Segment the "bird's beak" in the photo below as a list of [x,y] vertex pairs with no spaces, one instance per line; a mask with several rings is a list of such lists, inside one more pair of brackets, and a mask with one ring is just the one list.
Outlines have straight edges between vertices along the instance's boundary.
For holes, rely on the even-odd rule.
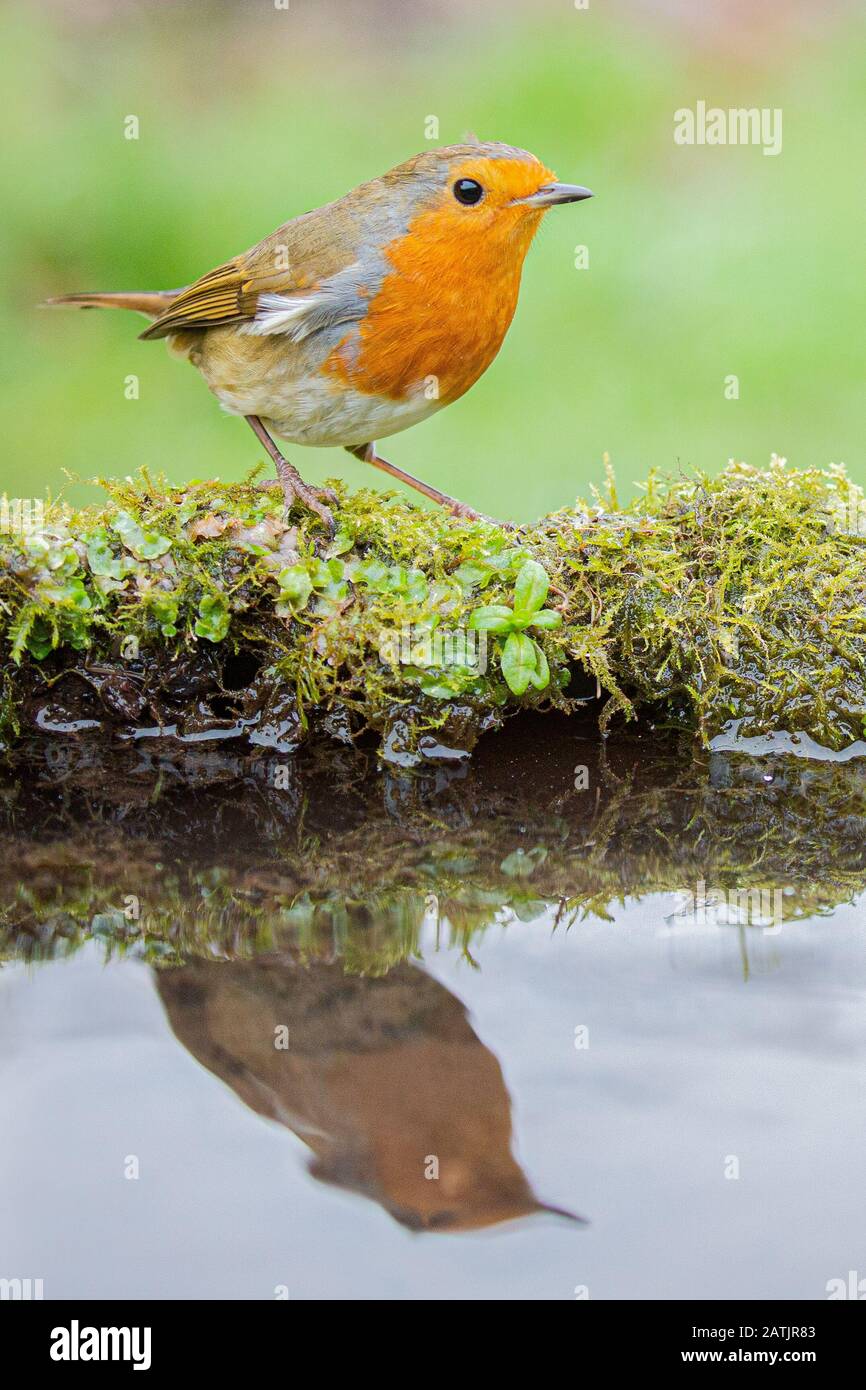
[[576,1224],[585,1226],[589,1224],[587,1219],[568,1210],[551,1204],[540,1202],[536,1202],[533,1209],[535,1212],[544,1213],[555,1216]]
[[579,201],[594,196],[590,190],[581,186],[562,183],[552,183],[542,187],[532,194],[514,200],[517,204],[534,208],[545,209],[555,205]]

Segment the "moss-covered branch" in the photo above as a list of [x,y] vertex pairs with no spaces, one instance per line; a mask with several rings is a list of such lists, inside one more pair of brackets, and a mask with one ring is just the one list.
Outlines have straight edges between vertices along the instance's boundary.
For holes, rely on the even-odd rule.
[[619,508],[611,480],[604,494],[515,532],[453,519],[375,492],[340,493],[337,536],[329,540],[314,517],[282,514],[278,491],[204,481],[173,490],[147,477],[107,485],[107,505],[76,512],[53,505],[35,533],[0,533],[0,736],[113,724],[183,737],[242,736],[287,752],[316,733],[347,742],[372,729],[386,758],[398,762],[471,749],[480,734],[525,705],[570,709],[599,695],[601,724],[642,712],[655,722],[695,730],[704,741],[735,719],[746,733],[799,730],[836,749],[863,735],[866,710],[866,560],[863,495],[840,470],[795,472],[776,459],[765,472],[734,464],[718,478],[651,479],[635,503]]

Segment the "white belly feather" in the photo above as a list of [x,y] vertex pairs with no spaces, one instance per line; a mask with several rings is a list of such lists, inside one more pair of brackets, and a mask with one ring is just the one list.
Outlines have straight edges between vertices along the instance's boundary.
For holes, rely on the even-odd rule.
[[257,384],[253,389],[212,388],[226,411],[238,415],[257,414],[267,429],[284,440],[307,446],[330,447],[368,443],[406,429],[433,414],[442,405],[438,398],[429,398],[422,387],[400,400],[363,394],[341,383],[336,390],[333,378],[315,375],[307,378]]

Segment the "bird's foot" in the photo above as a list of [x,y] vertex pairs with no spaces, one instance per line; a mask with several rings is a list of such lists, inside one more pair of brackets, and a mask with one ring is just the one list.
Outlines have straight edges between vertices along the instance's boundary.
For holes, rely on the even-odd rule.
[[[296,469],[280,452],[258,415],[247,415],[246,419],[273,461],[278,475],[278,482],[283,494],[287,513],[297,504],[318,516],[322,521],[329,535],[333,537],[336,529],[330,505],[335,505],[338,500],[332,490],[314,488],[305,483]],[[272,482],[257,486],[273,486]]]
[[287,464],[286,470],[280,469],[280,477],[258,481],[254,486],[263,490],[279,489],[282,493],[287,513],[293,506],[298,505],[315,514],[322,520],[330,536],[335,535],[335,522],[330,508],[338,503],[339,498],[333,490],[326,488],[317,488],[306,484],[294,468]]
[[330,489],[316,488],[303,482],[299,475],[292,477],[284,476],[280,478],[287,514],[296,504],[313,513],[321,519],[330,537],[334,536],[336,529],[334,518],[330,507],[338,501],[336,494]]

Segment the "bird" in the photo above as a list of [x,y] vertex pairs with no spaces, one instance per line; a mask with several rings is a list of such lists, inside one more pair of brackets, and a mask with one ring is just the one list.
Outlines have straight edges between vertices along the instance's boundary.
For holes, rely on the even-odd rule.
[[[312,1151],[308,1171],[318,1181],[375,1201],[399,1224],[415,1232],[442,1233],[477,1230],[540,1214],[552,1215],[581,1228],[588,1222],[568,1209],[540,1201],[512,1152],[511,1101],[499,1062],[472,1029],[464,1005],[441,984],[409,961],[395,965],[384,975],[347,975],[343,961],[301,960],[297,952],[282,949],[247,960],[216,961],[193,958],[155,970],[156,985],[174,1035],[204,1067],[227,1084],[252,1111],[291,1130]],[[276,1030],[288,1028],[288,1047],[275,1047]]]
[[46,300],[48,306],[120,308],[140,312],[151,320],[141,339],[165,339],[172,353],[196,366],[225,411],[245,418],[273,461],[287,510],[297,505],[316,514],[332,535],[334,493],[308,485],[274,442],[345,449],[446,508],[453,515],[475,520],[483,514],[385,460],[375,442],[412,426],[463,396],[488,368],[498,352],[515,312],[524,258],[545,214],[553,207],[593,197],[586,187],[563,183],[533,154],[505,143],[474,141],[425,150],[332,202],[287,221],[253,247],[180,289],[140,292],[71,293]]

